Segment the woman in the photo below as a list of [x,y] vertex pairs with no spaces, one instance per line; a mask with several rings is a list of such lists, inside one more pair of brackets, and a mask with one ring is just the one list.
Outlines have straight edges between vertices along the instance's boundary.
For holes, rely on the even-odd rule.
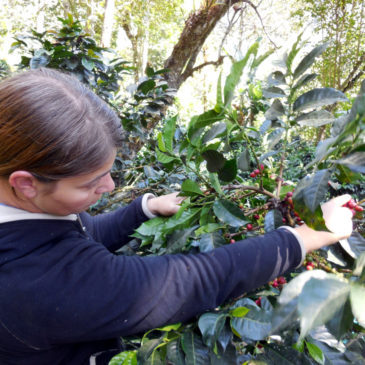
[[148,194],[137,199],[128,206],[107,214],[91,217],[83,211],[98,200],[102,193],[113,191],[114,185],[110,173],[117,149],[121,144],[119,119],[103,101],[73,78],[54,70],[40,69],[22,73],[0,83],[0,363],[22,365],[62,364],[75,365],[94,363],[103,364],[119,349],[118,337],[138,333],[169,323],[185,321],[200,313],[214,308],[226,300],[259,287],[276,277],[301,265],[306,252],[335,242],[351,234],[351,212],[340,206],[350,199],[348,195],[335,199],[325,206],[328,220],[339,217],[348,223],[340,233],[317,232],[304,225],[293,229],[289,227],[214,250],[208,253],[195,255],[169,255],[157,257],[117,256],[112,253],[128,241],[129,236],[142,222],[156,215],[171,215],[177,211],[180,200],[175,194],[158,197]]

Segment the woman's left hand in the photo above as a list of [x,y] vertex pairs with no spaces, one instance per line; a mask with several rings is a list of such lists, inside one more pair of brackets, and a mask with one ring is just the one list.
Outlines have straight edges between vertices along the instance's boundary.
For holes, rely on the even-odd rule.
[[165,216],[170,216],[174,214],[179,210],[181,202],[184,200],[184,197],[180,197],[177,192],[149,199],[147,203],[148,208],[153,214]]

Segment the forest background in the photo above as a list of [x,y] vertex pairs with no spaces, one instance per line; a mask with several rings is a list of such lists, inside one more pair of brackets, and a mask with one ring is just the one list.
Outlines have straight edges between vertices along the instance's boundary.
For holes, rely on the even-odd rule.
[[131,243],[123,248],[119,254],[160,255],[173,253],[202,252],[274,229],[283,224],[294,226],[305,222],[314,228],[325,229],[319,203],[333,196],[350,192],[355,200],[348,207],[354,214],[354,235],[330,249],[312,253],[295,273],[274,280],[256,291],[203,315],[189,323],[172,325],[150,331],[143,335],[124,339],[125,351],[113,360],[112,364],[235,364],[313,364],[363,364],[365,357],[364,329],[365,325],[365,234],[363,213],[365,189],[365,83],[365,41],[364,2],[339,0],[261,1],[212,0],[134,1],[6,1],[2,0],[0,10],[0,77],[22,68],[53,67],[71,72],[91,87],[117,111],[125,130],[125,143],[112,170],[118,188],[90,209],[92,214],[113,209],[147,191],[160,194],[179,189],[187,197],[181,210],[173,219],[155,218],[137,230]]

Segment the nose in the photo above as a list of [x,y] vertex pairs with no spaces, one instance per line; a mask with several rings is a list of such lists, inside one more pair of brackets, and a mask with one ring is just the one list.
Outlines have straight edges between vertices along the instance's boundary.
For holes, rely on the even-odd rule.
[[102,194],[104,193],[113,191],[115,187],[115,184],[112,178],[110,173],[109,173],[103,177],[100,181],[100,184],[95,191],[96,194]]

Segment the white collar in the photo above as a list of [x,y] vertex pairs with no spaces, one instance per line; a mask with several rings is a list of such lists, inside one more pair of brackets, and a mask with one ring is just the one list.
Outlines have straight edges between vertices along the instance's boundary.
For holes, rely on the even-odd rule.
[[23,220],[36,219],[69,220],[73,221],[78,219],[76,214],[72,214],[65,216],[60,216],[42,213],[33,213],[20,209],[2,204],[0,204],[0,223],[4,223],[14,221]]

